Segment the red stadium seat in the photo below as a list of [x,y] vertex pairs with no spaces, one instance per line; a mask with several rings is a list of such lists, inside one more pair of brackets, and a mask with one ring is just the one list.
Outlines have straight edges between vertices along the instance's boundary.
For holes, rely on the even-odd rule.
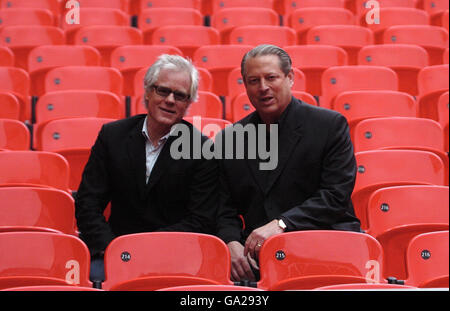
[[102,56],[103,65],[110,66],[111,52],[116,48],[123,45],[139,45],[143,43],[143,36],[141,30],[134,27],[124,26],[98,25],[100,26],[87,26],[83,27],[76,32],[74,39],[74,43],[78,45],[89,45],[98,49]]
[[153,33],[158,27],[172,25],[184,25],[203,26],[203,17],[200,12],[201,11],[191,8],[152,8],[143,10],[139,15],[138,20],[138,27],[142,30],[145,42],[151,42]]
[[417,112],[415,99],[410,94],[394,91],[389,91],[375,90],[373,91],[353,91],[343,92],[336,96],[332,109],[337,111],[346,117],[350,128],[350,133],[353,140],[355,135],[353,135],[355,126],[362,120],[370,118],[389,117],[416,117]]
[[53,26],[43,26],[29,25],[27,26],[13,26],[3,27],[0,31],[0,40],[1,44],[10,48],[15,53],[15,66],[27,70],[28,56],[31,50],[36,47],[42,45],[60,45],[64,44],[65,40],[64,34],[62,30]]
[[37,8],[10,8],[8,9],[0,8],[0,30],[2,27],[11,26],[37,25],[42,26],[54,26],[55,22],[55,17],[52,12],[47,9]]
[[406,92],[414,96],[418,94],[418,74],[420,70],[428,65],[428,54],[425,49],[417,45],[401,44],[382,44],[363,47],[360,51],[358,57],[358,65],[366,65],[385,66],[394,70],[397,74],[399,83],[398,88],[399,91]]
[[271,44],[279,46],[284,46],[297,44],[297,40],[295,31],[291,28],[286,26],[253,25],[252,25],[247,26],[242,26],[234,28],[231,32],[229,37],[230,37],[229,43],[232,44],[256,45],[263,44]]
[[358,169],[354,190],[352,194],[352,199],[356,216],[361,220],[361,228],[365,230],[368,228],[367,208],[370,195],[376,190],[385,187],[401,185],[423,185],[427,184],[432,185],[444,185],[445,181],[445,169],[441,158],[434,153],[428,151],[414,150],[372,150],[355,153]]
[[252,287],[241,286],[229,285],[186,285],[184,286],[178,286],[163,288],[156,290],[157,291],[262,291],[264,290]]
[[383,90],[398,91],[398,79],[397,75],[392,69],[382,66],[366,66],[361,65],[357,66],[337,66],[326,69],[322,75],[322,95],[319,102],[320,106],[327,108],[333,108],[335,98],[341,93],[346,91],[373,90]]
[[[384,251],[384,277],[394,277],[401,280],[407,279],[406,252],[409,241],[416,235],[425,232],[440,230],[448,230],[449,224],[449,201],[448,199],[449,191],[448,187],[425,185],[410,185],[406,186],[398,186],[381,188],[373,193],[369,199],[367,211],[369,223],[369,228],[368,233],[376,238],[382,246]],[[406,283],[409,285],[417,286],[418,284]]]
[[89,157],[91,148],[94,144],[100,130],[103,124],[114,121],[117,119],[101,118],[87,118],[71,118],[52,120],[39,127],[39,131],[36,135],[36,149],[45,151],[54,152],[62,155],[67,160],[70,170],[69,188],[73,191],[77,190],[81,181],[82,173]]
[[193,56],[193,61],[196,66],[207,69],[211,73],[213,80],[213,92],[220,96],[226,96],[229,94],[228,85],[223,81],[227,81],[229,75],[232,70],[240,66],[243,56],[252,49],[252,45],[236,45],[205,45],[197,49]]
[[11,119],[18,120],[20,115],[20,104],[18,99],[12,94],[8,92],[5,92],[1,91],[0,94],[0,119]]
[[65,66],[63,67],[58,67],[51,70],[47,73],[45,81],[45,92],[68,90],[99,90],[108,91],[122,97],[122,91],[123,79],[119,70],[115,68],[95,66]]
[[[20,121],[11,119],[0,119],[0,151],[5,150],[30,150],[30,133],[28,129],[24,123]],[[0,103],[2,97],[0,93]]]
[[169,0],[171,1],[165,0],[135,0],[139,2],[134,9],[138,16],[144,9],[159,8],[188,8],[195,9],[201,11],[202,9],[202,0]]
[[231,8],[225,8],[218,11],[211,16],[211,26],[219,30],[222,44],[229,44],[230,40],[229,36],[231,31],[236,27],[251,25],[270,25],[275,26],[279,25],[279,17],[277,13],[270,8],[258,7],[235,7]]
[[230,278],[230,257],[228,249],[224,242],[215,236],[197,233],[179,232],[152,232],[146,233],[131,234],[118,237],[109,244],[105,252],[105,280],[101,287],[106,290],[154,290],[171,286],[190,285],[205,285],[209,284],[224,285],[232,285]]
[[191,104],[188,108],[186,112],[186,116],[192,117],[197,116],[221,119],[223,116],[223,106],[221,101],[218,96],[211,92],[199,91],[199,97],[197,101]]
[[70,194],[64,191],[54,189],[31,187],[0,187],[0,232],[29,231],[41,231],[77,235],[76,227],[74,199]]
[[0,67],[0,92],[6,92],[10,93],[16,97],[19,102],[20,106],[20,111],[19,120],[24,121],[31,121],[31,115],[30,86],[30,78],[28,72],[22,69],[13,67]]
[[311,94],[316,96],[320,96],[322,92],[321,87],[321,78],[324,71],[328,68],[334,66],[343,66],[348,65],[348,56],[345,50],[336,46],[318,45],[297,45],[293,46],[287,46],[283,48],[290,56],[294,67],[299,69],[305,74],[306,84],[306,91]]
[[323,0],[319,1],[315,0],[279,0],[276,8],[280,15],[283,15],[285,20],[289,18],[289,14],[290,14],[297,9],[303,8],[318,7],[345,8],[345,0]]
[[440,96],[438,100],[438,120],[442,127],[444,131],[444,150],[448,152],[449,152],[449,92],[447,91]]
[[449,5],[448,1],[444,0],[422,0],[423,2],[423,9],[431,15],[441,12],[442,12],[449,9]]
[[290,232],[273,236],[266,240],[261,249],[259,259],[261,278],[256,287],[267,290],[299,290],[312,289],[323,286],[329,285],[355,283],[378,283],[381,279],[383,255],[381,246],[376,239],[367,234],[347,231],[308,230],[304,231]]
[[144,67],[148,68],[154,63],[161,54],[171,54],[182,55],[182,52],[177,48],[173,46],[157,45],[126,45],[115,48],[112,52],[110,61],[111,67],[119,69],[121,71],[123,78],[123,94],[127,96],[132,96],[136,95],[134,92],[134,78],[138,70]]
[[392,284],[378,283],[355,283],[353,284],[344,284],[332,285],[315,288],[314,290],[336,290],[343,291],[341,290],[349,291],[366,290],[370,291],[385,290],[392,290],[396,291],[401,290],[413,290],[418,288],[412,286]]
[[231,122],[220,118],[209,118],[194,116],[196,117],[187,116],[183,119],[191,123],[205,135],[212,139],[216,136],[217,133],[226,127],[233,124]]
[[212,0],[210,1],[211,9],[211,13],[214,14],[220,11],[220,10],[239,7],[252,8],[256,7],[257,8],[265,8],[272,9],[274,0],[219,0]]
[[129,3],[128,5],[129,0],[76,0],[79,4],[80,8],[109,8],[118,9],[124,12],[128,13],[129,7]]
[[0,257],[0,288],[4,289],[21,286],[40,285],[64,285],[71,286],[75,285],[92,288],[92,282],[89,281],[90,257],[88,248],[80,239],[71,235],[51,233],[47,232],[6,232],[0,234],[0,247],[2,250]]
[[[160,45],[169,45],[178,47],[183,52],[184,56],[188,57],[192,59],[195,51],[200,47],[206,45],[214,45],[220,43],[220,36],[218,30],[210,27],[189,25],[185,26],[176,25],[159,27],[155,30],[151,41],[145,41],[145,44]],[[189,36],[184,35],[189,32]]]
[[[416,0],[377,0],[378,6],[377,8],[381,9],[386,8],[416,8]],[[375,8],[369,1],[369,7],[366,7],[367,0],[356,0],[354,1],[349,1],[353,8],[354,12],[357,16],[361,16],[365,15]]]
[[29,53],[28,62],[28,71],[30,75],[31,87],[31,95],[36,96],[40,96],[45,93],[45,77],[48,71],[56,67],[69,66],[101,66],[101,57],[99,53],[95,48],[88,46],[58,45],[42,45],[35,48]]
[[418,88],[419,92],[418,105],[418,117],[430,118],[439,122],[438,109],[438,102],[441,95],[449,90],[449,64],[446,65],[438,65],[425,67],[418,73]]
[[391,26],[385,30],[383,38],[383,43],[402,44],[412,44],[419,45],[425,49],[426,49],[429,55],[429,65],[437,65],[442,64],[443,54],[449,43],[449,36],[447,31],[442,27],[426,25],[401,25],[399,26]]
[[8,47],[0,46],[0,66],[14,66],[15,58],[14,53]]
[[328,25],[355,25],[355,18],[352,12],[344,8],[328,7],[312,7],[308,8],[303,8],[295,10],[291,13],[287,24],[294,29],[297,33],[299,44],[306,44],[306,35],[308,30],[315,26]]
[[0,1],[0,9],[11,9],[32,8],[45,9],[51,11],[54,16],[56,17],[60,14],[61,10],[60,5],[60,1],[56,0],[32,0],[34,1],[26,0],[9,0],[5,1]]
[[357,65],[357,56],[360,49],[365,46],[374,44],[373,32],[369,29],[361,26],[353,25],[325,25],[323,26],[316,26],[311,28],[307,33],[306,44],[317,45],[334,45],[340,47],[347,51],[349,65]]
[[119,97],[113,93],[105,91],[93,90],[65,90],[61,91],[47,92],[39,98],[36,104],[35,112],[36,116],[35,132],[39,132],[36,128],[40,124],[44,123],[48,121],[62,118],[89,117],[120,119],[125,117],[125,108]]
[[421,150],[433,152],[440,157],[445,167],[445,180],[444,184],[448,186],[448,177],[449,159],[444,147],[444,133],[443,129],[438,122],[430,119],[411,117],[413,118],[397,117],[387,117],[382,118],[373,118],[361,121],[355,126],[354,131],[353,143],[355,152],[379,149],[400,149]]
[[130,17],[126,13],[121,10],[112,8],[105,8],[87,7],[82,5],[80,6],[79,19],[79,23],[75,23],[71,24],[67,22],[66,15],[62,15],[60,21],[60,26],[65,32],[66,40],[67,44],[74,44],[75,40],[74,38],[77,31],[86,26],[102,25],[117,26],[130,26]]
[[67,160],[58,154],[50,152],[34,151],[10,151],[6,152],[0,152],[0,187],[23,186],[33,186],[53,188],[59,189],[65,191],[69,191],[68,185],[69,179],[69,166]]
[[366,14],[360,16],[359,22],[361,26],[364,26],[370,29],[374,32],[375,44],[383,44],[383,39],[384,31],[388,28],[392,26],[401,25],[429,25],[429,14],[422,10],[411,7],[385,7],[381,6],[379,10],[379,17],[380,15],[379,23],[368,23],[366,19]]
[[449,250],[448,246],[449,242],[449,230],[445,231],[431,232],[418,235],[412,239],[407,248],[407,261],[406,263],[409,275],[405,283],[414,285],[423,288],[449,288]]
[[80,286],[76,286],[56,285],[37,285],[33,286],[23,286],[8,288],[1,291],[28,291],[26,292],[33,291],[60,292],[73,291],[103,291],[102,289],[92,288],[93,287]]

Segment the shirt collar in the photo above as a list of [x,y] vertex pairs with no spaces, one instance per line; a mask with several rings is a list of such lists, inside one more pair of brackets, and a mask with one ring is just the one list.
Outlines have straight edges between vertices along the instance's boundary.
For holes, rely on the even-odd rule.
[[[147,123],[148,116],[146,116],[144,120],[142,131],[143,136],[150,142],[151,142],[150,138],[149,137]],[[158,145],[159,145],[167,140],[173,131],[173,129],[171,129],[168,133],[159,139]]]

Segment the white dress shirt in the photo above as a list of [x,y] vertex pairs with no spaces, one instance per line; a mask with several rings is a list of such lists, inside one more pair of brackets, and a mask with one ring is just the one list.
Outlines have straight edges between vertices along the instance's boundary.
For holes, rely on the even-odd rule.
[[146,183],[148,183],[149,178],[153,168],[164,145],[170,135],[170,132],[164,136],[159,139],[157,146],[154,146],[150,139],[148,134],[147,121],[147,117],[146,115],[144,122],[142,130],[142,133],[146,139],[146,144],[145,148],[146,154]]

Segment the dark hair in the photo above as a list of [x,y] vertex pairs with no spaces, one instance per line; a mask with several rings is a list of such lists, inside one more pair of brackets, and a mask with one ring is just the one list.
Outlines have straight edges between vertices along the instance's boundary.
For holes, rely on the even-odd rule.
[[242,60],[241,65],[241,74],[244,79],[245,75],[245,65],[248,59],[260,56],[270,55],[274,55],[278,56],[280,63],[280,68],[284,74],[288,74],[292,69],[292,62],[290,57],[286,51],[279,47],[274,45],[264,44],[256,47],[251,50],[245,54]]

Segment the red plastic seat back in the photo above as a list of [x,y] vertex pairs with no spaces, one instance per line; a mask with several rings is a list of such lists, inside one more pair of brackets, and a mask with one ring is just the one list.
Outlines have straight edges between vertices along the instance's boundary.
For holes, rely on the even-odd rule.
[[61,45],[65,43],[65,38],[64,33],[60,28],[53,26],[26,25],[24,26],[9,26],[5,27],[0,30],[0,42],[11,49],[15,55],[15,66],[28,70],[28,56],[30,51],[34,48],[41,45]]
[[87,90],[68,90],[64,91],[59,91],[49,92],[40,97],[35,108],[36,117],[35,132],[39,132],[38,128],[41,124],[51,120],[62,119],[60,118],[91,117],[100,118],[119,119],[125,117],[125,108],[119,97],[113,93],[105,91]]
[[122,282],[145,277],[162,277],[166,276],[179,277],[195,277],[209,280],[226,285],[231,285],[230,276],[230,257],[228,249],[224,242],[214,236],[195,233],[169,232],[151,232],[126,235],[118,237],[111,242],[105,252],[105,281],[101,287],[106,290]]
[[383,234],[387,233],[391,230],[396,229],[400,230],[407,225],[411,226],[425,224],[449,224],[449,190],[448,186],[425,185],[406,185],[404,186],[398,186],[382,188],[377,190],[370,196],[368,204],[369,234],[377,238]]
[[383,38],[383,43],[399,44],[413,44],[421,46],[426,49],[429,55],[429,65],[435,65],[442,64],[442,59],[445,48],[447,48],[449,43],[449,36],[447,31],[443,27],[426,25],[400,25],[398,26],[391,26],[385,30]]
[[45,81],[45,88],[46,92],[68,90],[99,90],[108,91],[122,97],[122,89],[123,77],[118,69],[109,67],[85,66],[65,66],[52,69],[47,73]]
[[8,232],[0,234],[0,247],[2,251],[0,255],[0,288],[14,287],[26,285],[49,285],[54,284],[58,281],[62,284],[92,287],[92,283],[89,280],[90,258],[89,251],[85,244],[78,238],[70,235],[42,232]]
[[191,116],[189,117],[198,116],[210,118],[216,118],[221,119],[223,116],[223,106],[221,101],[219,97],[215,94],[211,92],[199,91],[198,93],[199,97],[197,101],[190,104],[186,112],[186,116]]
[[381,280],[383,255],[381,247],[376,239],[367,234],[345,231],[312,230],[314,231],[301,231],[285,233],[271,237],[265,241],[262,247],[259,258],[261,279],[258,283],[258,288],[273,290],[300,289],[310,289],[321,286],[349,281],[345,283],[373,283]]
[[448,246],[449,242],[449,230],[445,231],[433,232],[421,234],[412,239],[407,250],[407,264],[409,275],[407,283],[420,287],[427,287],[436,288],[440,287],[449,288],[449,250]]
[[[218,30],[211,27],[191,25],[169,25],[158,27],[154,32],[151,41],[146,40],[144,44],[161,45],[169,45],[177,47],[183,52],[184,56],[189,57],[192,59],[195,52],[199,47],[206,45],[211,45],[220,44],[220,35]],[[187,37],[186,33],[190,33]]]
[[40,132],[37,137],[38,142],[36,148],[40,150],[55,152],[67,149],[90,148],[94,145],[95,141],[102,126],[107,123],[114,121],[116,119],[102,118],[93,118],[87,117],[85,118],[68,118],[52,120],[45,124],[40,130]]
[[31,120],[31,104],[29,94],[30,96],[30,77],[27,71],[20,68],[12,67],[0,67],[0,92],[8,92],[14,95],[18,99],[20,106],[20,114],[19,119],[22,121]]
[[343,92],[337,95],[333,103],[332,109],[337,111],[345,116],[349,124],[351,136],[353,138],[354,129],[358,122],[365,119],[380,117],[416,117],[416,101],[410,94],[394,91],[373,90],[375,91],[353,91]]
[[19,100],[11,93],[7,92],[0,91],[0,119],[11,119],[18,120],[20,116],[20,111],[21,109]]
[[317,45],[333,45],[338,46],[346,50],[348,57],[349,65],[357,65],[357,55],[360,49],[364,46],[374,44],[374,36],[372,31],[368,28],[356,25],[323,25],[321,26],[314,26],[306,33],[306,44]]
[[332,108],[336,96],[346,91],[381,90],[398,91],[398,80],[397,75],[392,69],[382,66],[361,66],[339,66],[331,67],[324,71],[322,78],[322,95],[320,99],[320,106],[327,108]]
[[[24,123],[20,121],[12,119],[0,119],[0,150],[30,150],[30,132]],[[0,101],[2,97],[0,93]],[[0,108],[2,105],[0,103]]]
[[285,26],[257,25],[250,25],[246,26],[240,26],[233,29],[230,34],[229,44],[239,44],[250,45],[271,44],[276,45],[281,47],[284,46],[293,45],[297,44],[297,40],[295,31],[292,28]]
[[25,231],[29,230],[58,232],[67,234],[76,235],[74,198],[68,193],[60,190],[54,189],[30,187],[0,187],[0,231],[19,230]]
[[0,187],[11,186],[30,186],[51,187],[66,191],[68,191],[69,173],[69,166],[67,160],[59,154],[41,151],[10,151],[6,152],[0,152]]
[[402,185],[445,185],[445,173],[444,165],[440,157],[433,153],[428,151],[414,150],[372,150],[368,151],[359,152],[355,154],[357,165],[357,175],[352,198],[356,216],[360,219],[362,229],[368,229],[367,211],[368,201],[371,194],[376,190],[383,187]]

